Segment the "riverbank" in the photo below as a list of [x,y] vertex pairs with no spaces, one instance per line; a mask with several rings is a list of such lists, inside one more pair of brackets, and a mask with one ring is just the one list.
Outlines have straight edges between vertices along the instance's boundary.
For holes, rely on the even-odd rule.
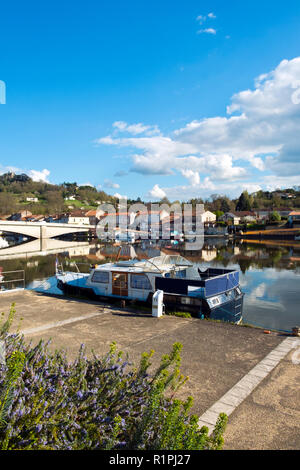
[[298,228],[288,229],[273,229],[261,230],[247,231],[240,234],[235,234],[235,238],[251,239],[258,240],[264,239],[268,240],[288,240],[295,241],[295,236],[299,235],[300,229],[298,226]]
[[[251,328],[244,328],[236,325],[166,316],[159,319],[151,317],[148,313],[135,313],[100,303],[47,296],[30,291],[24,291],[0,297],[0,310],[7,312],[12,302],[16,302],[16,313],[15,328],[19,327],[27,339],[37,343],[41,338],[47,340],[52,339],[51,348],[65,348],[70,359],[74,358],[81,343],[85,343],[89,355],[93,349],[96,354],[101,355],[107,352],[110,342],[115,341],[120,349],[129,354],[130,359],[136,364],[142,352],[154,349],[153,367],[157,366],[162,355],[170,351],[172,344],[178,341],[183,344],[181,371],[190,378],[179,394],[180,399],[192,395],[194,399],[193,412],[200,417],[221,398],[283,341],[287,337],[274,332],[266,336],[261,329]],[[235,449],[235,437],[230,447]],[[298,407],[298,402],[292,405]]]

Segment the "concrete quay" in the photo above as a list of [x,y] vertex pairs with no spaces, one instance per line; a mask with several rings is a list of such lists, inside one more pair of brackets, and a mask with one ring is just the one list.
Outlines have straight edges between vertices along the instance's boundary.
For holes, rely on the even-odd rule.
[[118,347],[128,353],[133,363],[137,364],[142,352],[155,349],[152,368],[157,366],[162,355],[170,351],[174,341],[183,344],[181,371],[190,378],[178,393],[178,398],[185,398],[190,395],[194,398],[193,412],[199,416],[199,424],[204,424],[211,428],[220,412],[228,413],[229,421],[225,436],[225,449],[299,449],[300,432],[300,340],[294,337],[273,333],[266,335],[263,330],[203,320],[172,317],[153,318],[147,313],[138,313],[111,305],[62,297],[49,296],[25,290],[12,293],[0,294],[0,311],[8,312],[12,301],[16,304],[15,329],[20,323],[20,329],[28,340],[52,339],[51,348],[65,348],[71,360],[75,357],[80,345],[84,342],[89,354],[92,350],[99,355],[106,353],[112,341],[116,341]]

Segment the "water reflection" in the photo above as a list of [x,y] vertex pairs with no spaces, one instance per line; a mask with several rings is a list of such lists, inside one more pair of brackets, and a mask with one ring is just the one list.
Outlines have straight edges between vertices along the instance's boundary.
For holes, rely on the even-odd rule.
[[56,289],[54,276],[55,266],[55,260],[57,256],[66,269],[76,271],[78,266],[81,271],[88,271],[90,264],[107,262],[111,260],[136,258],[140,259],[149,258],[163,254],[179,254],[187,258],[202,269],[206,266],[227,267],[233,267],[241,271],[241,284],[245,294],[244,321],[248,323],[274,329],[289,330],[293,327],[300,324],[300,242],[276,242],[263,243],[253,240],[248,242],[219,238],[208,238],[205,242],[201,250],[186,251],[183,243],[173,243],[166,241],[155,243],[147,240],[131,245],[104,244],[97,242],[90,244],[86,242],[73,242],[53,239],[40,241],[36,240],[14,246],[0,248],[0,265],[6,271],[24,269],[26,274],[26,286],[33,288],[40,288],[46,291],[50,286],[52,293],[61,293]]

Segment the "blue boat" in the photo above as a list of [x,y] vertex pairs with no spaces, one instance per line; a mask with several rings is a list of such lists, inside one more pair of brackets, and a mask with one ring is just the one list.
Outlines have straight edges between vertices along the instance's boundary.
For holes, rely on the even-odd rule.
[[230,322],[238,323],[242,320],[243,294],[239,285],[239,274],[237,270],[209,268],[203,271],[195,269],[191,263],[181,256],[165,255],[145,260],[118,261],[114,263],[108,263],[92,267],[89,273],[64,272],[61,268],[56,274],[58,288],[67,295],[74,295],[85,296],[95,299],[103,300],[108,298],[151,303],[153,295],[158,290],[163,291],[163,300],[165,311],[186,311],[199,318],[208,318]]

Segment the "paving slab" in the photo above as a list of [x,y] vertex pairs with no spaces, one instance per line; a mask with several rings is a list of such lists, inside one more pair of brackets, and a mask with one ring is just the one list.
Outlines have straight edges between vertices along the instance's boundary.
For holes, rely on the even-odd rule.
[[[70,360],[75,357],[81,344],[85,344],[89,353],[93,350],[96,354],[101,355],[107,352],[111,342],[116,341],[119,348],[128,353],[131,360],[137,365],[142,353],[154,349],[153,368],[157,366],[162,355],[169,352],[176,341],[183,345],[181,371],[190,378],[186,385],[179,391],[178,396],[183,399],[190,395],[194,398],[193,410],[199,417],[203,414],[234,386],[254,367],[282,342],[282,337],[277,334],[264,335],[262,330],[234,325],[195,319],[188,319],[165,316],[161,318],[154,318],[144,313],[135,313],[95,302],[53,297],[26,291],[0,297],[0,309],[7,312],[12,301],[16,302],[16,324],[22,315],[21,329],[27,332],[26,337],[34,341],[52,339],[51,347],[66,349]],[[240,382],[240,388],[244,387],[247,391],[258,378],[252,375],[252,382]],[[224,402],[224,412],[229,405]],[[280,355],[279,351],[275,354]]]
[[300,347],[287,354],[243,402],[231,413],[225,435],[225,449],[238,450],[300,450],[300,362],[297,363],[296,356],[300,354]]

